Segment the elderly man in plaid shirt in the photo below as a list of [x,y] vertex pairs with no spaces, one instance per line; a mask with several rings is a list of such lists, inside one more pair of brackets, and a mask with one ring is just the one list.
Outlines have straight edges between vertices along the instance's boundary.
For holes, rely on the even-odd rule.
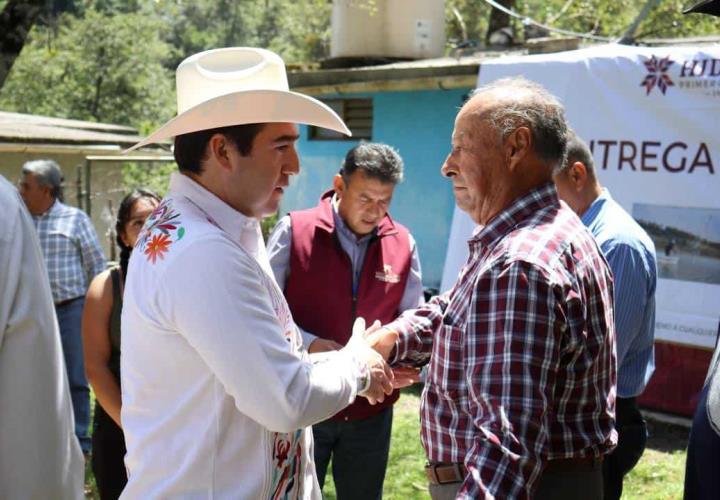
[[469,257],[453,288],[416,310],[407,312],[376,334],[376,348],[395,361],[429,359],[429,369],[421,403],[422,440],[429,462],[427,469],[432,499],[469,498],[602,499],[602,459],[617,443],[614,425],[616,370],[612,276],[591,234],[568,206],[559,201],[552,179],[553,169],[564,162],[567,128],[561,104],[541,87],[523,79],[503,79],[478,90],[458,113],[452,138],[452,150],[441,170],[452,182],[457,203],[479,226],[469,241]]
[[58,165],[54,160],[33,160],[23,165],[19,191],[33,219],[47,268],[59,326],[64,357],[70,386],[75,422],[75,431],[84,454],[90,453],[91,444],[88,432],[90,417],[90,406],[89,389],[84,369],[81,333],[81,321],[85,294],[92,278],[106,268],[106,262],[91,220],[84,212],[61,202],[62,173]]

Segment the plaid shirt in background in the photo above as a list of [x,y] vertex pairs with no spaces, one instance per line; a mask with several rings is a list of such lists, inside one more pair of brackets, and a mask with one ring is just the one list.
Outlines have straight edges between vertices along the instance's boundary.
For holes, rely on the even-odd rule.
[[531,498],[546,460],[604,454],[615,446],[614,414],[616,383],[615,337],[612,304],[612,277],[590,233],[568,206],[560,204],[553,184],[546,184],[519,198],[469,240],[470,256],[452,290],[414,311],[409,311],[387,327],[400,332],[396,361],[430,355],[430,365],[421,405],[422,441],[430,462],[464,463],[469,471],[460,491],[460,498]]
[[107,265],[92,223],[87,215],[77,208],[68,206],[57,200],[44,215],[33,216],[41,247],[47,267],[53,299],[56,304],[71,299],[84,296],[92,278],[104,270]]

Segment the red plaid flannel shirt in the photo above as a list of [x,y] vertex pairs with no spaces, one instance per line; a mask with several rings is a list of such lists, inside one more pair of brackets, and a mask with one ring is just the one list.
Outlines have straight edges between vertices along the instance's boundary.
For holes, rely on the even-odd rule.
[[421,404],[422,441],[430,462],[463,462],[469,471],[460,491],[460,498],[530,498],[547,459],[604,455],[616,445],[617,437],[614,427],[616,366],[611,273],[590,233],[568,206],[560,203],[553,184],[546,184],[521,197],[473,235],[469,243],[470,255],[453,289],[416,310],[407,312],[388,326],[400,333],[395,360],[430,358],[430,366]]

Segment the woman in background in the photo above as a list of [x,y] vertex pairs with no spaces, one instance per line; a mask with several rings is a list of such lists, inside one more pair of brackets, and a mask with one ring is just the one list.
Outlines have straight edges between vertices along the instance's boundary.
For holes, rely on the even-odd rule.
[[87,293],[83,314],[82,329],[85,367],[88,380],[94,391],[96,399],[91,462],[101,500],[118,499],[127,481],[126,472],[123,461],[126,450],[120,419],[121,398],[120,381],[120,323],[123,290],[130,254],[146,219],[159,204],[160,198],[153,192],[142,190],[134,190],[123,199],[119,207],[116,224],[116,239],[120,249],[120,261],[119,265],[96,276],[91,283]]

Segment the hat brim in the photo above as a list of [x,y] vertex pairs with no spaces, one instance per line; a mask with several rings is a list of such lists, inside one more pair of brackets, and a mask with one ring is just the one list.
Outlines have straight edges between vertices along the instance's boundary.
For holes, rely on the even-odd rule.
[[340,117],[327,105],[311,97],[291,91],[273,90],[249,90],[222,95],[202,103],[180,114],[166,123],[143,140],[123,152],[127,153],[141,147],[183,134],[222,127],[255,123],[297,123],[327,128],[351,136],[351,132]]
[[703,0],[692,6],[684,10],[683,9],[683,14],[695,13],[706,14],[718,17],[720,17],[720,1],[716,0]]

